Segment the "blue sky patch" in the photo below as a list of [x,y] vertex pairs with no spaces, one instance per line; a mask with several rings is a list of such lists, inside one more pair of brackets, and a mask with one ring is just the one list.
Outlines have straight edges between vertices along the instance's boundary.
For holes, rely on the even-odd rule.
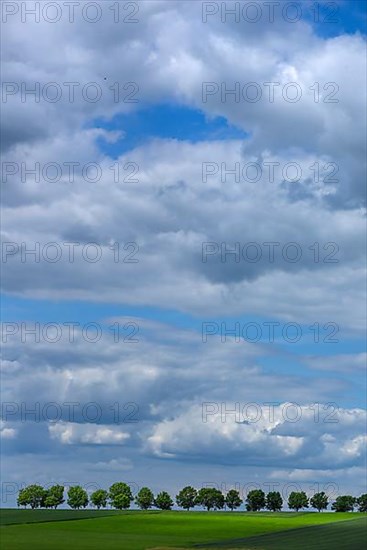
[[180,105],[170,104],[162,104],[144,108],[131,113],[118,115],[108,122],[100,120],[94,121],[94,126],[111,131],[121,131],[123,136],[114,143],[109,143],[103,138],[98,138],[98,144],[102,151],[113,158],[143,145],[155,138],[166,139],[172,139],[194,143],[202,141],[210,141],[234,139],[246,139],[249,135],[239,128],[229,124],[224,117],[209,118],[201,111]]

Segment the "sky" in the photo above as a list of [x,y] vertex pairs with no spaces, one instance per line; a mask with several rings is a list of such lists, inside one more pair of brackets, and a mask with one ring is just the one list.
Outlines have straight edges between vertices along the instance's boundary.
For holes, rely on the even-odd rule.
[[175,494],[185,485],[237,488],[245,499],[248,489],[280,490],[285,500],[291,490],[324,491],[332,498],[340,494],[366,492],[364,469],[366,460],[365,236],[366,116],[366,5],[364,1],[304,2],[212,2],[161,0],[106,2],[81,2],[72,9],[61,2],[37,9],[34,2],[2,2],[2,349],[2,463],[1,506],[15,506],[17,490],[28,483],[82,485],[89,491],[121,480],[130,483],[135,494],[143,485]]

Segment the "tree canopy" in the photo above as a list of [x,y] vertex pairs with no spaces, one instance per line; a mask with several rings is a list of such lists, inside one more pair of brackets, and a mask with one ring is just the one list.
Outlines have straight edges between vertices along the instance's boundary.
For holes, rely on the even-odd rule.
[[310,499],[310,503],[311,507],[316,508],[319,512],[324,509],[327,509],[328,504],[329,504],[327,495],[323,491],[321,492],[315,493]]
[[194,488],[190,486],[186,486],[177,494],[176,498],[176,502],[178,506],[186,510],[189,510],[194,507],[196,502],[197,496],[197,490]]
[[111,506],[119,510],[126,509],[130,508],[131,503],[134,499],[131,489],[129,485],[123,482],[117,482],[110,486],[109,493],[109,499]]
[[78,486],[73,486],[69,488],[67,495],[68,495],[67,503],[71,508],[76,509],[84,508],[88,505],[89,501],[88,494],[81,486],[77,485]]
[[260,489],[256,489],[249,491],[249,492],[246,499],[246,507],[247,511],[255,511],[253,512],[259,511],[263,508],[264,508],[266,504],[265,493]]
[[221,491],[215,488],[205,487],[198,491],[196,500],[196,504],[201,505],[209,511],[212,509],[223,509],[225,502],[225,498]]
[[158,508],[162,510],[170,510],[174,504],[174,502],[168,492],[163,491],[159,493],[158,493],[154,501],[154,505]]
[[142,510],[146,510],[152,507],[154,503],[154,495],[152,491],[147,487],[143,487],[138,493],[136,499],[135,498],[136,503]]
[[279,491],[272,491],[267,494],[266,499],[266,508],[271,511],[276,512],[281,511],[283,504],[283,499]]
[[303,508],[308,508],[309,506],[309,500],[305,492],[301,491],[302,492],[291,492],[288,499],[288,504],[289,508],[298,511]]
[[238,508],[242,505],[243,501],[240,497],[239,492],[236,490],[233,489],[229,490],[225,498],[225,503],[228,507],[229,509],[233,511],[234,509]]

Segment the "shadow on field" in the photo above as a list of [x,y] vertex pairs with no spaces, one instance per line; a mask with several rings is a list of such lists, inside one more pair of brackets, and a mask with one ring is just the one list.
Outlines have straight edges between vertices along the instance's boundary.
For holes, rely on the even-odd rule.
[[250,537],[220,541],[213,543],[196,545],[193,547],[205,549],[218,548],[236,550],[282,550],[286,549],[297,550],[366,550],[367,521],[367,517],[363,517],[356,519],[346,520],[330,524],[321,525],[292,529]]

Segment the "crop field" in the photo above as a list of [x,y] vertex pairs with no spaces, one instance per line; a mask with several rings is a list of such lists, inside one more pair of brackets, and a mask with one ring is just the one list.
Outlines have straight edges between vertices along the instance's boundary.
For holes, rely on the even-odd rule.
[[139,512],[48,510],[8,510],[1,510],[1,544],[8,550],[17,550],[23,548],[30,550],[64,550],[72,548],[83,550],[115,549],[124,550],[152,550],[202,548],[277,550],[288,548],[292,550],[304,549],[309,550],[361,550],[365,548],[367,521],[367,515],[358,513],[271,513],[161,512]]
[[38,509],[34,510],[28,509],[21,510],[15,509],[1,509],[0,518],[0,525],[22,524],[60,521],[65,520],[87,519],[94,518],[100,518],[104,516],[121,515],[122,512],[111,510],[77,510],[61,509],[57,510],[49,509]]

